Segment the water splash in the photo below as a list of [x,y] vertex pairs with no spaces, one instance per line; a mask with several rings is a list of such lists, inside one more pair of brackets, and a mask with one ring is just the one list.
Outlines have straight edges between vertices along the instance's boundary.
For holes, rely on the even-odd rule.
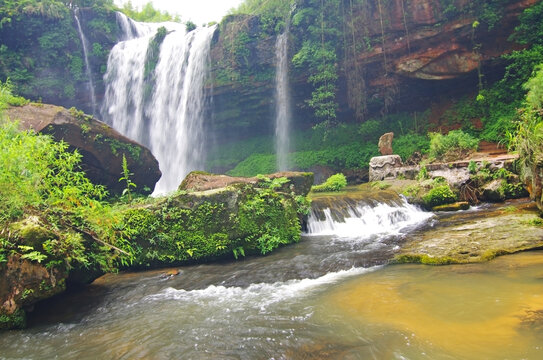
[[285,171],[289,169],[289,162],[288,155],[290,151],[290,138],[289,140],[291,111],[290,106],[290,96],[288,74],[288,26],[285,32],[277,37],[275,46],[276,50],[276,73],[275,84],[276,120],[275,124],[277,167],[279,171]]
[[400,197],[386,202],[380,202],[368,200],[351,201],[347,200],[338,200],[335,207],[313,208],[308,220],[307,231],[308,235],[334,235],[343,238],[349,238],[353,239],[368,238],[377,235],[397,235],[404,228],[421,224],[434,215],[432,213],[426,212],[415,206],[408,203],[404,197]]
[[[146,145],[158,159],[163,176],[155,187],[155,195],[175,190],[182,180],[191,171],[204,167],[204,143],[203,124],[205,97],[204,85],[208,72],[209,54],[211,39],[216,27],[202,28],[186,33],[184,25],[176,23],[142,24],[119,15],[118,20],[127,40],[119,43],[112,49],[108,61],[108,70],[104,77],[106,88],[104,103],[102,111],[104,119],[116,129],[130,138]],[[167,28],[167,33],[160,47],[155,69],[151,75],[145,72],[149,43],[160,26]]]
[[92,109],[92,114],[96,116],[96,111],[97,107],[96,100],[94,84],[92,78],[92,73],[88,57],[88,42],[84,33],[81,26],[80,21],[78,16],[79,10],[77,7],[74,12],[74,16],[77,26],[79,35],[82,45],[84,57],[85,67],[86,73],[88,80],[89,93],[90,93]]

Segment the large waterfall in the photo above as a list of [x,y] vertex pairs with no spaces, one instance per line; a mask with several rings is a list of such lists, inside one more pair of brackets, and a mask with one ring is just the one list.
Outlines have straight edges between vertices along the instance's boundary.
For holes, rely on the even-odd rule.
[[84,57],[85,66],[86,74],[88,78],[89,93],[90,93],[92,108],[93,115],[96,115],[96,100],[94,84],[92,78],[92,74],[88,57],[88,42],[84,33],[81,26],[80,21],[78,16],[79,10],[76,8],[74,12],[74,16],[77,26],[79,35],[82,45]]
[[276,145],[277,167],[279,171],[285,171],[289,169],[289,162],[288,155],[290,150],[289,135],[290,130],[289,127],[291,113],[290,108],[290,100],[288,74],[288,30],[277,37],[276,44],[276,74],[275,83],[276,87],[275,96],[276,105],[275,109],[276,113],[275,131],[276,135]]
[[[187,33],[184,25],[176,23],[144,24],[133,21],[120,14],[117,18],[120,26],[125,32],[125,40],[113,47],[108,60],[108,68],[104,78],[106,89],[102,112],[104,119],[116,129],[129,137],[146,145],[158,159],[163,176],[156,185],[155,194],[174,191],[190,170],[202,169],[204,162],[204,143],[203,124],[205,97],[204,86],[208,71],[209,53],[211,40],[215,27],[197,29]],[[167,28],[167,33],[158,51],[158,56],[152,54],[151,41],[161,26]]]

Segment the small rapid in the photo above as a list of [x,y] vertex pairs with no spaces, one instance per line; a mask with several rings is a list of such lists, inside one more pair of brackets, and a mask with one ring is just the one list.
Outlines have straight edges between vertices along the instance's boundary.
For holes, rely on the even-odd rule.
[[334,201],[333,205],[322,204],[317,202],[312,209],[307,224],[307,235],[332,235],[343,238],[355,239],[370,238],[376,236],[399,235],[403,229],[419,225],[427,221],[433,214],[422,210],[416,206],[409,204],[403,196],[390,199],[386,202],[366,198],[364,199],[341,198]]

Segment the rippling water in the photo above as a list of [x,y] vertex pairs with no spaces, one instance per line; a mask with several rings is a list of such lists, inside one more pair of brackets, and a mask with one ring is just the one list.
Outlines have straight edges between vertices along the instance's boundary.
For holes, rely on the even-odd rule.
[[425,218],[389,232],[368,233],[362,228],[352,234],[305,236],[299,244],[284,248],[269,256],[245,259],[237,262],[183,267],[179,276],[166,277],[159,271],[104,276],[82,291],[65,295],[37,308],[28,330],[0,333],[0,359],[342,359],[540,359],[543,340],[543,253],[536,252],[504,257],[489,263],[462,266],[430,267],[414,265],[388,266],[383,265],[414,232],[424,232],[427,226],[439,226],[444,217]]

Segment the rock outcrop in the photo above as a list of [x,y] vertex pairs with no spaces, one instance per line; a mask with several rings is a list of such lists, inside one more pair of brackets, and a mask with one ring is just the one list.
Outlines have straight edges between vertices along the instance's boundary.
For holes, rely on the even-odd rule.
[[[425,110],[432,101],[442,97],[453,99],[459,94],[477,92],[477,70],[489,73],[500,67],[499,57],[521,47],[508,40],[518,22],[518,17],[524,9],[536,4],[538,0],[509,0],[498,9],[488,8],[498,23],[486,22],[478,11],[479,4],[464,0],[441,1],[437,0],[393,0],[388,2],[369,0],[362,2],[352,2],[339,22],[349,35],[337,42],[346,41],[345,47],[337,53],[338,84],[336,95],[339,121],[349,121],[354,117],[359,117],[356,104],[365,104],[368,116],[378,116],[383,112]],[[225,18],[214,38],[211,55],[213,86],[209,88],[213,95],[214,122],[221,139],[237,139],[241,135],[260,134],[269,129],[261,125],[262,119],[273,119],[273,81],[275,52],[274,41],[276,35],[259,16],[238,15]],[[290,72],[293,110],[299,125],[309,125],[314,117],[306,102],[311,96],[312,87],[308,82],[308,69],[292,67]],[[289,56],[293,56],[298,52],[303,41],[299,30],[292,26]],[[302,11],[306,3],[300,0],[296,11]],[[239,51],[234,53],[232,44],[237,44]],[[349,53],[353,47],[357,49],[356,54]]]
[[293,192],[297,195],[301,195],[305,196],[311,189],[314,180],[313,173],[307,172],[281,172],[268,175],[261,177],[252,177],[248,178],[242,177],[233,177],[225,175],[217,175],[198,171],[194,171],[187,176],[179,187],[179,190],[191,191],[193,192],[204,191],[221,188],[235,184],[256,184],[263,183],[268,179],[272,180],[283,177],[290,180],[281,186],[280,190],[288,193]]
[[21,328],[25,326],[26,321],[25,308],[31,308],[36,302],[53,296],[64,291],[66,287],[66,282],[67,274],[55,269],[47,269],[43,264],[16,256],[9,256],[6,263],[0,264],[0,330],[14,328]]
[[57,141],[64,141],[69,144],[72,149],[77,149],[82,156],[82,168],[92,182],[106,186],[111,193],[118,194],[122,193],[125,185],[118,180],[122,175],[122,163],[123,155],[126,156],[128,168],[134,175],[131,179],[137,186],[134,191],[145,194],[151,193],[161,174],[158,162],[147,148],[125,137],[106,124],[72,108],[68,110],[62,107],[42,104],[30,104],[20,107],[11,107],[5,113],[11,120],[18,120],[21,130],[33,130],[37,132],[50,135]]

